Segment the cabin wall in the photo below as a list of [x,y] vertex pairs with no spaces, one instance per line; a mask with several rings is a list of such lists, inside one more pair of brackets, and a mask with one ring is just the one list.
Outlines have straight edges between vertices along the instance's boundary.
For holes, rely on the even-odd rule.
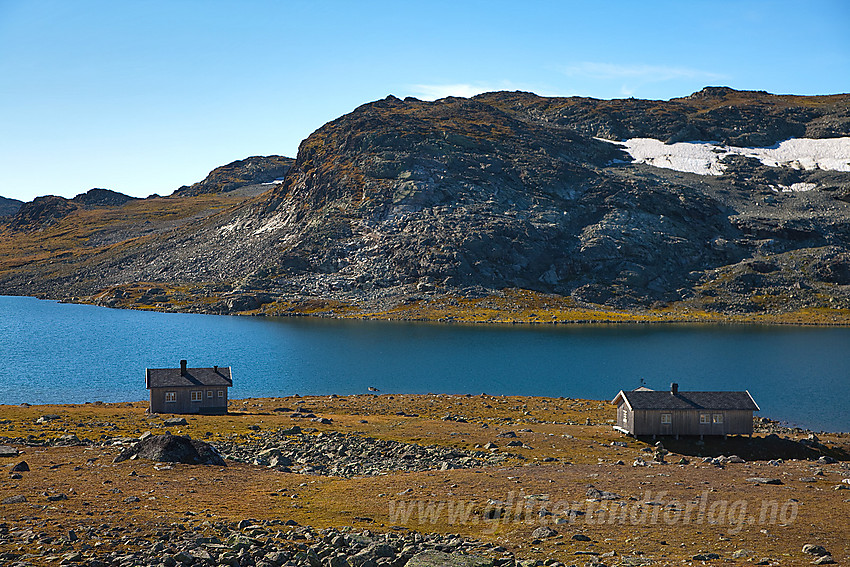
[[[632,424],[628,427],[621,426],[637,435],[712,435],[751,434],[753,430],[751,410],[635,410]],[[700,423],[700,414],[709,414],[709,423]],[[670,423],[662,423],[662,414],[670,414]],[[723,415],[722,423],[714,423],[714,415]]]
[[[227,386],[193,386],[191,387],[179,387],[151,388],[150,393],[150,413],[185,414],[210,413],[226,413],[228,400]],[[201,391],[201,401],[192,401],[191,396],[192,391]],[[175,401],[165,401],[167,392],[175,392]],[[211,397],[207,396],[209,392],[213,393]],[[219,397],[219,392],[223,392],[222,397]]]
[[617,412],[617,426],[633,434],[633,429],[632,429],[634,422],[633,412],[628,407],[625,403],[620,403]]

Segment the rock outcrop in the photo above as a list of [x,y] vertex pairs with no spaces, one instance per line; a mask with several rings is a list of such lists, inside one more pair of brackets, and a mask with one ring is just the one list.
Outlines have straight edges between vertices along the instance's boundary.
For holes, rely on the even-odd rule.
[[295,160],[282,156],[272,155],[274,156],[254,156],[232,162],[212,170],[205,179],[190,186],[184,186],[175,191],[175,195],[184,196],[198,195],[208,193],[228,192],[246,186],[273,182],[284,177]]
[[128,202],[138,199],[118,192],[105,189],[94,188],[71,199],[53,195],[38,197],[32,201],[20,205],[12,217],[8,220],[7,227],[13,231],[31,231],[46,228],[54,225],[77,210],[83,209],[120,207]]
[[20,208],[23,202],[16,199],[12,199],[3,197],[0,197],[0,218],[5,217],[9,217],[15,214]]
[[225,466],[225,461],[214,446],[184,436],[166,435],[153,435],[140,440],[133,445],[123,450],[115,459],[116,463],[135,458],[142,458],[162,462],[173,462],[177,463]]

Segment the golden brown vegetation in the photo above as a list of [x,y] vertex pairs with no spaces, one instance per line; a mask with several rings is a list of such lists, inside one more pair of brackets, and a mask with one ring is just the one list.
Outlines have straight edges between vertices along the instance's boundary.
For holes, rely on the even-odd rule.
[[[617,557],[641,556],[657,564],[678,564],[701,552],[719,552],[727,563],[746,564],[767,556],[785,566],[805,562],[799,550],[805,542],[825,545],[839,563],[850,557],[846,534],[850,527],[848,490],[833,490],[847,472],[841,463],[830,465],[788,459],[777,468],[760,459],[719,468],[702,462],[698,455],[755,450],[766,441],[761,437],[676,445],[683,454],[668,454],[670,464],[647,467],[630,466],[649,444],[620,436],[609,427],[614,411],[608,403],[587,400],[493,396],[403,395],[357,396],[232,400],[230,415],[188,417],[188,424],[171,431],[211,442],[250,441],[266,431],[293,425],[420,444],[471,448],[495,441],[496,451],[518,455],[502,465],[475,469],[401,473],[348,479],[287,473],[233,461],[227,467],[178,465],[167,468],[145,460],[111,463],[118,450],[107,446],[53,447],[37,445],[70,433],[91,441],[165,431],[161,419],[144,414],[144,403],[1,407],[0,436],[27,439],[31,445],[16,443],[24,454],[3,464],[25,459],[32,470],[18,479],[0,478],[0,499],[17,494],[28,495],[28,502],[0,506],[0,521],[18,530],[39,519],[42,531],[57,535],[107,523],[132,529],[165,523],[185,525],[204,534],[214,522],[245,519],[292,519],[315,527],[350,526],[378,531],[403,528],[423,532],[455,533],[501,544],[523,557],[575,563],[577,551],[617,552]],[[620,494],[629,509],[647,509],[648,520],[621,523],[610,516],[577,516],[572,523],[556,524],[537,513],[563,502],[585,511],[588,485]],[[703,500],[719,519],[719,503],[725,502],[722,521],[710,522],[707,512],[688,521],[666,522],[667,504],[697,509]],[[304,406],[334,421],[328,425],[295,418],[274,408]],[[840,452],[850,450],[850,435],[834,434],[820,438],[826,448]],[[490,520],[485,513],[495,500],[510,504],[510,516]],[[547,521],[560,535],[540,541],[531,538],[530,531]],[[758,519],[762,502],[775,502],[789,514]],[[740,525],[725,506],[744,501],[749,508]],[[498,432],[515,431],[525,447],[506,447]],[[745,479],[758,476],[780,477],[782,485],[755,485]],[[469,511],[464,521],[449,517],[448,505]],[[730,554],[737,549],[751,550],[747,557],[733,561]],[[36,425],[37,417],[55,413],[59,419]],[[414,507],[408,518],[398,516],[399,505]],[[440,419],[448,413],[464,417],[466,423]],[[46,496],[64,493],[69,499],[51,503]],[[589,542],[571,540],[573,533],[590,536]],[[0,551],[21,551],[22,545],[10,544]],[[123,503],[128,495],[141,498],[138,503]],[[104,553],[117,543],[103,539]],[[417,507],[421,501],[427,513],[420,515]],[[685,455],[691,464],[675,464]],[[627,448],[612,444],[626,440]]]

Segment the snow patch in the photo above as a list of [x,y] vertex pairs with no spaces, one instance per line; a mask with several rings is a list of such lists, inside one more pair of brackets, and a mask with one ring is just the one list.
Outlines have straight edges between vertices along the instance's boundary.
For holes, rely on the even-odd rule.
[[618,142],[600,139],[622,147],[636,162],[649,164],[658,167],[703,175],[721,175],[726,167],[719,162],[728,155],[740,155],[758,159],[763,165],[771,167],[790,167],[795,169],[810,170],[815,169],[850,172],[850,137],[821,139],[793,138],[767,148],[728,146],[706,141],[682,142],[667,145],[659,140],[648,138],[636,138]]

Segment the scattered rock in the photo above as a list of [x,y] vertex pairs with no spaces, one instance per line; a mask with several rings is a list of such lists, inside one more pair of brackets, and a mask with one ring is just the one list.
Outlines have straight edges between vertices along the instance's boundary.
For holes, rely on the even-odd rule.
[[30,467],[26,461],[21,461],[13,466],[10,471],[17,472],[25,472],[30,471]]
[[172,417],[164,420],[163,425],[166,427],[183,426],[188,424],[187,420],[182,417]]
[[603,500],[615,500],[620,499],[623,497],[620,495],[612,492],[604,491],[598,489],[592,486],[587,489],[586,496],[589,498]]
[[583,534],[575,534],[570,538],[574,541],[591,541],[590,537]]
[[428,550],[415,554],[405,565],[405,567],[492,567],[494,562],[490,559],[469,555],[456,554],[451,554],[435,550]]
[[426,446],[334,432],[325,432],[319,435],[311,435],[296,428],[286,430],[263,431],[257,439],[252,439],[247,443],[222,442],[219,448],[227,459],[286,470],[307,474],[340,476],[344,477],[377,475],[392,471],[414,471],[463,469],[503,463],[510,455],[480,451],[469,451],[441,446]]
[[45,414],[47,415],[40,416],[36,421],[37,424],[44,424],[54,420],[58,420],[60,419],[60,415],[50,414]]

